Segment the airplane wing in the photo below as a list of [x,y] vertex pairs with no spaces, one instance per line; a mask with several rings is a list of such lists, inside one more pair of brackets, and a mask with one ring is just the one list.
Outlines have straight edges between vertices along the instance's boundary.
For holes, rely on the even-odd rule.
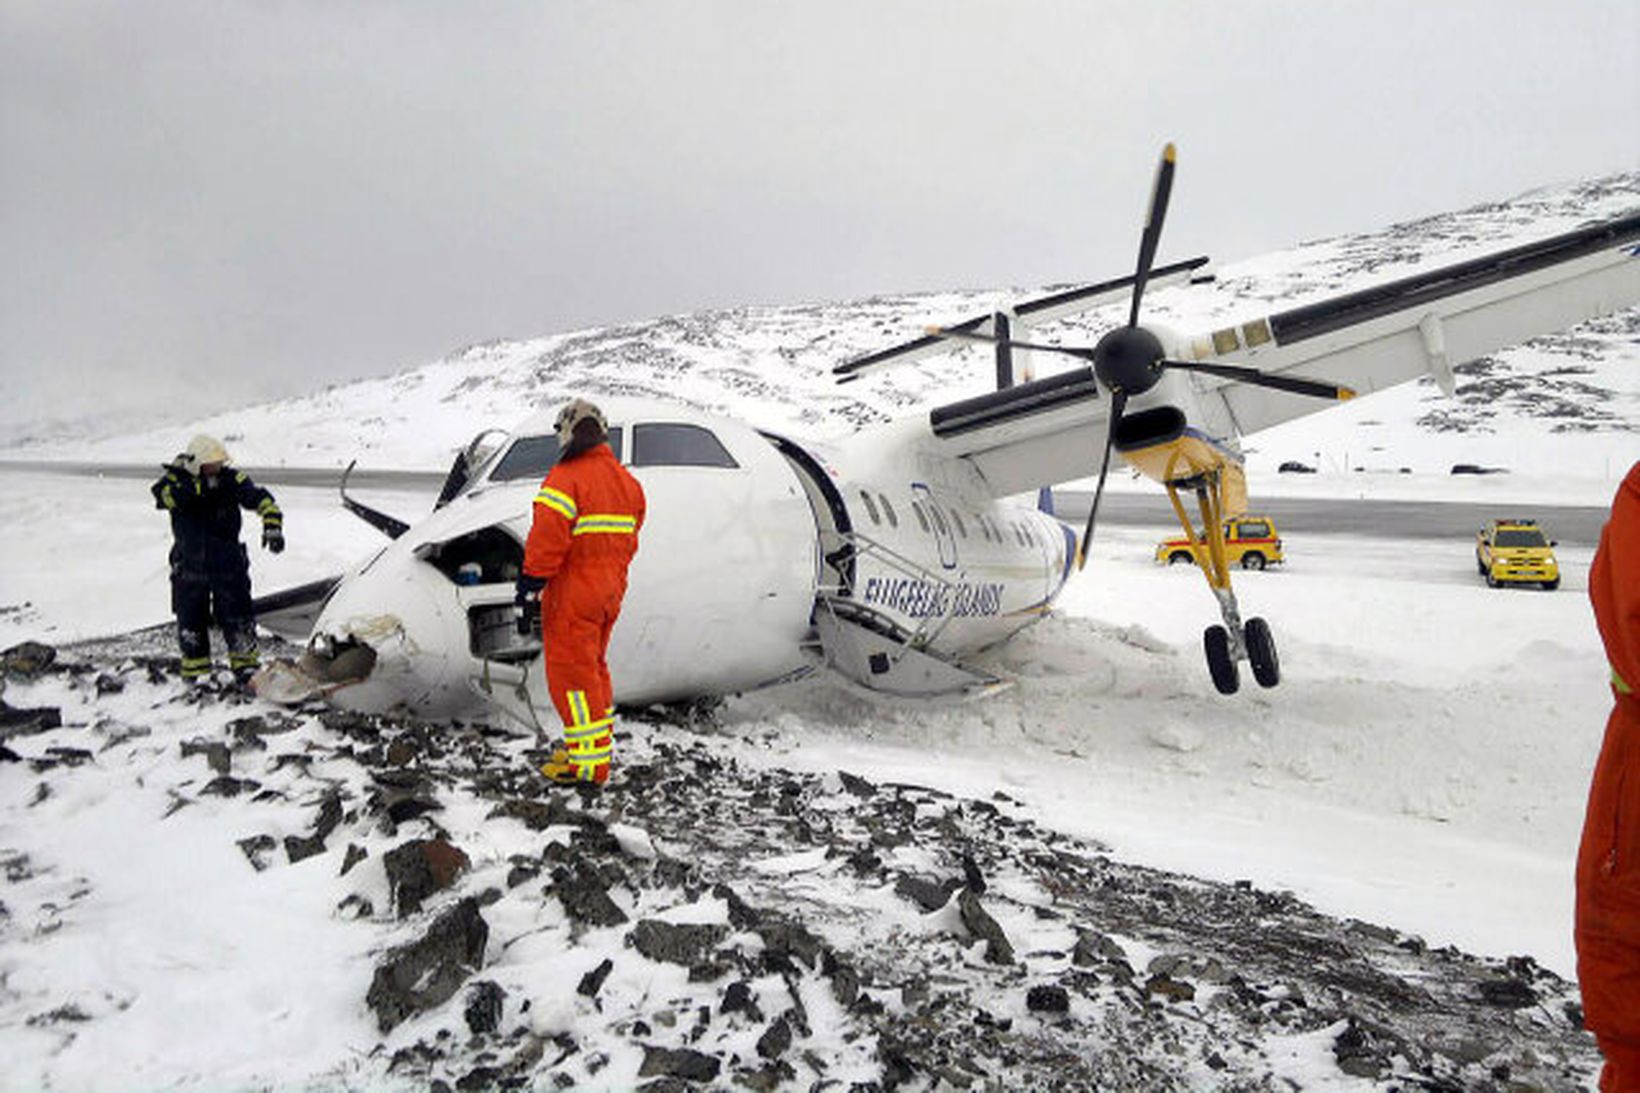
[[[1640,212],[1213,332],[1172,350],[1190,359],[1229,363],[1344,385],[1364,394],[1431,374],[1450,392],[1453,368],[1493,351],[1640,303]],[[1110,399],[1088,366],[931,410],[929,423],[936,445],[945,453],[967,457],[981,472],[992,495],[1003,496],[1086,476],[1097,470]],[[1334,405],[1327,401],[1219,379],[1171,373],[1155,395],[1183,394],[1189,427],[1211,437],[1243,435]]]
[[253,599],[253,609],[257,623],[278,635],[292,641],[305,641],[326,600],[341,578],[327,577]]
[[[1640,212],[1618,219],[1276,314],[1193,339],[1189,356],[1348,385],[1363,394],[1431,374],[1449,395],[1454,387],[1453,368],[1487,354],[1640,303]],[[1251,433],[1327,407],[1328,403],[1275,390],[1204,378],[1198,382],[1203,413],[1222,435]]]

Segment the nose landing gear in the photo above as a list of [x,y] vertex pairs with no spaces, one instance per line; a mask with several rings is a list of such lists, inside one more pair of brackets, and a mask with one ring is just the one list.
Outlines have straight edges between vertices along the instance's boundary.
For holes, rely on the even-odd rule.
[[[1192,553],[1219,605],[1224,624],[1207,627],[1203,636],[1204,653],[1215,688],[1222,694],[1235,694],[1240,688],[1239,662],[1248,661],[1256,683],[1265,688],[1274,687],[1280,680],[1279,660],[1270,626],[1261,616],[1242,621],[1231,581],[1224,543],[1224,510],[1221,472],[1213,469],[1193,477],[1166,482],[1169,499],[1191,544]],[[1181,487],[1194,490],[1201,513],[1202,527],[1198,533],[1178,494]]]

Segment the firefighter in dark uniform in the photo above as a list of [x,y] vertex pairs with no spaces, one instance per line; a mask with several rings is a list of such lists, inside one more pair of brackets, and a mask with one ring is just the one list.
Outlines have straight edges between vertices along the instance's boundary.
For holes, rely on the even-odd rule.
[[209,678],[213,666],[208,628],[214,618],[228,649],[228,665],[240,685],[247,683],[259,664],[247,550],[240,541],[241,508],[256,512],[262,520],[262,546],[276,554],[284,549],[282,514],[272,495],[229,464],[229,455],[219,440],[203,435],[194,437],[186,450],[164,466],[165,473],[151,488],[157,507],[169,512],[174,541],[170,554],[172,602],[181,654],[181,672],[185,680],[201,681]]

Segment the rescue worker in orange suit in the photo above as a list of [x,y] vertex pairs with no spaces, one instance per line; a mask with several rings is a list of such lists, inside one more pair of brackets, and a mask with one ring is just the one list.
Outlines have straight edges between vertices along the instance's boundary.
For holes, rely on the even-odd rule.
[[1575,939],[1586,1026],[1594,1033],[1605,1058],[1601,1091],[1640,1092],[1640,692],[1640,540],[1640,463],[1636,463],[1620,486],[1590,571],[1589,588],[1598,627],[1607,653],[1615,701],[1593,776],[1577,863]]
[[541,768],[554,782],[603,784],[608,781],[614,736],[614,696],[605,655],[627,586],[627,569],[636,552],[645,514],[645,498],[640,485],[616,458],[608,444],[607,423],[599,408],[578,398],[564,407],[555,421],[561,454],[537,494],[516,597],[524,611],[539,596],[546,677],[551,698],[564,727],[564,745]]
[[200,434],[164,468],[164,475],[150,487],[157,507],[169,513],[174,543],[169,555],[173,613],[176,619],[183,679],[201,683],[210,676],[213,666],[208,627],[214,618],[228,648],[228,665],[240,685],[246,684],[259,663],[247,552],[240,540],[240,509],[253,510],[262,518],[262,546],[276,554],[284,549],[282,513],[270,492],[256,485],[246,474],[228,465],[230,458],[220,440]]

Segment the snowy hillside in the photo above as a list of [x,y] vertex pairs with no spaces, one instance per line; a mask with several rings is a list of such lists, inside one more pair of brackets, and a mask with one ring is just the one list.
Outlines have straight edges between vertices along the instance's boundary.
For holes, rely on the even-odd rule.
[[[365,467],[443,470],[452,452],[484,427],[509,426],[528,411],[575,394],[644,394],[672,398],[801,435],[825,435],[985,390],[992,372],[984,352],[968,348],[839,388],[829,375],[833,364],[920,335],[924,326],[986,312],[1001,302],[1048,292],[1047,288],[881,297],[844,303],[745,308],[671,317],[517,341],[482,343],[389,378],[339,384],[316,394],[114,437],[17,437],[5,456],[145,462],[169,455],[195,430],[222,435],[243,465],[340,466],[357,457]],[[1359,400],[1251,438],[1251,468],[1258,473],[1292,458],[1329,468],[1445,473],[1455,461],[1505,466],[1518,473],[1534,473],[1524,457],[1540,437],[1552,438],[1557,475],[1597,479],[1603,496],[1640,443],[1640,311],[1632,311],[1495,356],[1461,371],[1458,398],[1446,400],[1427,381]],[[1280,253],[1222,266],[1215,285],[1162,287],[1147,295],[1147,318],[1184,331],[1200,331],[1582,225],[1640,208],[1640,174],[1627,174],[1522,196],[1364,234],[1311,242]],[[1033,331],[1033,337],[1088,345],[1124,315],[1118,304]],[[1109,255],[1092,277],[1119,275],[1128,258]],[[1062,358],[1039,359],[1041,374],[1065,368]]]

